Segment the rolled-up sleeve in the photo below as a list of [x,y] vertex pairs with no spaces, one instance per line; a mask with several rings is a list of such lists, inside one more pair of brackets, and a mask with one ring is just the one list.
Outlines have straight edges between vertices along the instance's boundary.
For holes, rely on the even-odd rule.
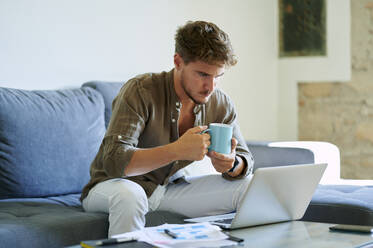
[[146,104],[144,100],[144,96],[142,91],[136,80],[132,80],[125,84],[113,102],[112,109],[112,114],[106,134],[102,144],[102,160],[103,168],[109,177],[123,177],[125,169],[137,148],[138,140],[145,126],[145,123],[148,117]]
[[136,149],[133,145],[126,142],[122,140],[122,135],[113,135],[111,136],[106,136],[103,141],[103,152],[102,154],[103,168],[109,177],[115,177],[115,178],[124,176],[124,170],[127,165],[131,159]]

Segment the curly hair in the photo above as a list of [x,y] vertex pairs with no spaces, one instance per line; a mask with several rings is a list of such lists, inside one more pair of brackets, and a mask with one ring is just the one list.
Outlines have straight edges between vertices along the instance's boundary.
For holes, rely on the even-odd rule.
[[185,63],[194,62],[199,60],[209,64],[223,64],[227,66],[232,66],[236,64],[237,60],[235,55],[228,35],[213,23],[202,21],[194,21],[196,22],[188,21],[185,25],[178,28],[175,37],[175,53],[178,53],[183,59]]

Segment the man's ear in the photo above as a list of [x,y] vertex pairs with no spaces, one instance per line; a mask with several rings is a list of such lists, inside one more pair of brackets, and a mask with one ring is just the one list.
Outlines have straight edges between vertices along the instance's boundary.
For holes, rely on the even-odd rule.
[[176,69],[179,70],[180,70],[181,67],[183,63],[183,60],[181,56],[177,53],[175,53],[174,56],[174,64]]

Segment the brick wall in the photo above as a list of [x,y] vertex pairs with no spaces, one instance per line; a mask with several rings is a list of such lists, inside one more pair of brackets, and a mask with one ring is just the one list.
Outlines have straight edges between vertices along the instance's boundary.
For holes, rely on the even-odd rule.
[[355,179],[373,179],[373,0],[351,0],[351,43],[352,79],[348,82],[318,82],[304,83],[300,82],[298,85],[298,93],[299,115],[298,128],[299,140],[310,140],[327,141],[336,145],[340,148],[341,156],[341,177]]

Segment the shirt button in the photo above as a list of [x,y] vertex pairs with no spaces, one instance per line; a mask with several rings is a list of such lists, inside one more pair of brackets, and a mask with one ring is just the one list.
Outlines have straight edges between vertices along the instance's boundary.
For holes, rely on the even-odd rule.
[[176,121],[173,117],[171,121],[173,122],[171,123],[173,123],[177,122]]
[[200,109],[198,104],[193,110],[194,114],[197,114],[199,111]]

